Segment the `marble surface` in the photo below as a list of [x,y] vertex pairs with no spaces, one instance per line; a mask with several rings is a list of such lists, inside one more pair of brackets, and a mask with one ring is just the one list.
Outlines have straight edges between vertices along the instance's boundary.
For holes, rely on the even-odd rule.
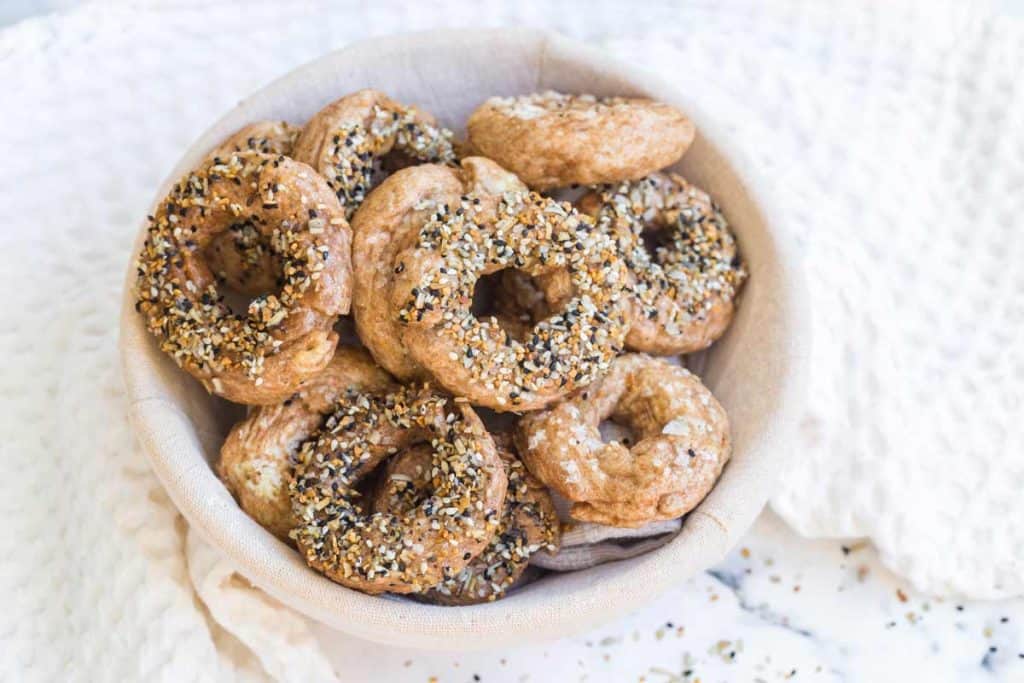
[[881,565],[876,551],[867,543],[855,540],[807,540],[796,535],[768,510],[744,539],[722,563],[620,621],[573,638],[507,651],[460,654],[408,651],[356,641],[321,626],[317,631],[343,681],[408,681],[428,683],[587,681],[635,681],[647,683],[710,683],[736,681],[852,681],[870,683],[894,681],[1024,681],[1024,600],[977,602],[935,599],[916,593]]

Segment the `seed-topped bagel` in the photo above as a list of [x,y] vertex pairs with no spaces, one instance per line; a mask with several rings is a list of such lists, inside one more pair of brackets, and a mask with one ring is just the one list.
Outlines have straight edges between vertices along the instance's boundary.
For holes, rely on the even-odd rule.
[[354,261],[353,311],[359,336],[378,362],[399,379],[406,380],[430,377],[421,365],[411,356],[402,340],[402,326],[391,313],[390,302],[396,273],[397,255],[416,240],[422,227],[441,208],[454,206],[471,194],[479,203],[475,205],[484,213],[492,212],[500,196],[507,192],[526,191],[525,186],[515,177],[490,160],[479,157],[467,157],[457,166],[427,164],[401,169],[386,179],[368,197],[352,221],[354,239],[353,252],[359,256]]
[[[531,555],[542,549],[556,553],[559,544],[560,526],[556,511],[546,488],[530,474],[512,452],[511,440],[504,434],[494,434],[494,439],[508,479],[507,494],[496,533],[486,548],[461,571],[423,593],[423,600],[437,604],[460,605],[491,601],[499,598],[519,580],[528,565]],[[429,493],[433,477],[440,473],[433,470],[430,450],[425,446],[418,446],[398,454],[388,462],[374,498],[374,510],[398,513],[414,508]]]
[[[324,181],[310,167],[283,156],[243,151],[224,159],[217,157],[179,180],[154,212],[138,262],[137,308],[145,317],[148,329],[160,339],[160,347],[215,394],[243,404],[272,404],[288,398],[304,380],[321,370],[332,357],[338,338],[332,327],[338,316],[348,311],[351,285],[350,232],[339,203]],[[214,276],[205,260],[205,249],[215,237],[244,222],[264,239],[281,268],[279,290],[252,300],[245,314],[234,313],[224,302]]]
[[[723,334],[732,319],[739,291],[747,276],[733,233],[719,208],[706,193],[676,174],[656,173],[642,180],[604,187],[583,197],[579,202],[581,210],[596,217],[599,227],[612,235],[618,244],[620,254],[629,267],[631,299],[635,309],[634,320],[625,344],[631,349],[664,355],[693,352],[706,348]],[[660,243],[653,252],[645,245],[644,233],[654,233]]]
[[[445,388],[475,404],[505,412],[538,409],[599,377],[622,347],[628,321],[624,304],[625,266],[617,256],[614,242],[569,205],[533,193],[513,192],[503,195],[492,216],[480,211],[478,198],[466,196],[459,203],[440,207],[420,231],[418,240],[396,258],[391,312],[406,328],[401,336],[410,354]],[[471,310],[473,289],[479,276],[511,267],[533,276],[562,270],[575,290],[556,311],[534,325],[526,341],[513,340],[494,318],[479,320]]]
[[[306,124],[294,147],[295,158],[309,164],[326,178],[350,218],[379,180],[385,158],[394,151],[416,162],[439,163],[453,163],[456,157],[451,140],[452,132],[438,126],[433,117],[415,107],[400,104],[378,91],[366,89],[347,95],[323,108]],[[402,161],[397,159],[397,166],[401,167]]]
[[[300,524],[293,536],[308,564],[338,583],[367,592],[419,593],[457,574],[489,544],[498,524],[508,483],[493,441],[470,406],[422,387],[410,387],[382,396],[362,393],[349,395],[314,436],[300,447],[291,493],[293,511]],[[422,442],[430,445],[433,490],[419,505],[403,513],[369,512],[354,486],[385,457]]]
[[247,417],[232,428],[221,449],[217,470],[219,476],[244,510],[262,526],[283,540],[288,541],[289,533],[296,527],[289,496],[289,484],[292,478],[292,461],[300,445],[320,427],[325,418],[349,392],[385,393],[397,389],[391,377],[374,363],[365,350],[351,347],[339,347],[326,368],[304,382],[295,393],[279,404],[255,407]]

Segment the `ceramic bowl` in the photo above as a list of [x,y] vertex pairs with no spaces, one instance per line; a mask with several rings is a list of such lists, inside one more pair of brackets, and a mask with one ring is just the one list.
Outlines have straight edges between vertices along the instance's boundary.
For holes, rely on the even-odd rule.
[[802,403],[803,373],[808,344],[806,297],[798,259],[771,206],[771,187],[716,130],[714,112],[702,111],[699,93],[683,93],[663,80],[613,60],[602,53],[554,35],[528,30],[459,31],[412,34],[355,44],[303,66],[252,95],[214,124],[184,155],[153,202],[229,133],[257,119],[282,119],[301,124],[326,103],[348,92],[371,86],[431,112],[460,135],[469,113],[489,96],[522,94],[547,89],[568,92],[651,97],[677,106],[695,121],[699,135],[676,169],[716,198],[734,228],[751,273],[736,318],[725,336],[697,360],[701,376],[728,411],[733,428],[734,454],[719,482],[702,504],[687,516],[681,532],[669,544],[645,555],[572,573],[549,574],[494,603],[458,608],[431,606],[400,598],[368,596],[336,584],[307,568],[299,555],[244,515],[211,469],[225,435],[242,410],[210,395],[160,351],[133,308],[133,268],[126,282],[121,330],[122,359],[135,429],[157,475],[188,522],[235,564],[242,575],[287,605],[342,631],[371,640],[417,647],[462,650],[552,638],[584,630],[637,607],[720,560],[760,512],[792,450],[791,433]]

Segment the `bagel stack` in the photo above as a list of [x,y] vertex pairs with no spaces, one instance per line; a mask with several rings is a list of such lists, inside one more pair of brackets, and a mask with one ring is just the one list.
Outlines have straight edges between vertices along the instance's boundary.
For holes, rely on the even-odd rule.
[[[163,350],[218,397],[252,406],[223,444],[217,472],[244,511],[329,578],[364,593],[396,593],[451,607],[494,600],[544,571],[529,564],[534,553],[557,553],[561,531],[556,505],[568,508],[566,520],[626,527],[679,518],[694,508],[713,487],[731,455],[728,417],[707,388],[673,358],[706,348],[728,330],[747,272],[725,214],[706,193],[667,169],[681,158],[696,137],[693,123],[675,108],[651,100],[547,92],[488,99],[469,116],[466,140],[459,142],[428,113],[371,89],[331,101],[303,126],[257,120],[227,138],[157,206],[139,261],[138,309]],[[610,419],[626,434],[605,440],[600,429]]]

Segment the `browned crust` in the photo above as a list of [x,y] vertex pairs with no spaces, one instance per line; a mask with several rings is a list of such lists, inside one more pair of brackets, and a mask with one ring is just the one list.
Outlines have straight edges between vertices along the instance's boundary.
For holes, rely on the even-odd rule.
[[[731,453],[728,419],[723,408],[695,375],[680,367],[640,354],[627,354],[616,359],[608,375],[547,410],[525,415],[516,428],[515,439],[522,459],[536,477],[573,503],[570,513],[574,519],[622,527],[637,527],[649,522],[677,518],[693,509],[712,489]],[[616,442],[603,443],[598,430],[601,421],[609,418],[632,427],[637,441],[631,446]]]
[[[338,337],[331,328],[338,316],[348,311],[351,285],[350,229],[332,192],[310,167],[282,156],[245,152],[208,162],[179,181],[155,210],[138,264],[138,306],[150,331],[160,338],[162,349],[213,393],[239,403],[262,405],[277,403],[294,393],[301,383],[325,367],[334,352]],[[265,239],[272,243],[283,265],[282,286],[274,295],[254,300],[245,316],[235,314],[223,304],[212,272],[205,261],[205,250],[212,240],[239,222],[248,222]]]
[[671,106],[641,98],[597,98],[546,92],[512,98],[490,98],[472,113],[467,124],[469,142],[477,153],[493,159],[517,175],[533,189],[543,190],[579,184],[597,184],[640,178],[672,164],[684,154],[694,139],[695,129],[691,121]]
[[290,542],[287,535],[296,525],[289,498],[288,487],[291,480],[292,459],[299,445],[317,429],[338,400],[350,391],[385,392],[395,389],[392,378],[374,363],[371,357],[364,350],[350,347],[339,347],[328,365],[321,372],[306,380],[292,397],[277,405],[257,407],[243,420],[233,427],[221,449],[217,472],[242,509],[262,526],[286,542]]
[[271,121],[257,121],[246,125],[228,137],[209,154],[207,158],[219,157],[223,158],[237,152],[256,151],[276,155],[292,156],[294,145],[302,129],[284,121]]
[[[508,491],[497,530],[487,547],[462,570],[422,594],[422,599],[433,604],[452,606],[474,604],[500,599],[519,579],[529,564],[530,556],[541,549],[556,553],[559,544],[560,528],[557,513],[546,488],[526,470],[510,449],[512,445],[505,435],[493,435],[508,478]],[[377,511],[401,512],[417,504],[431,486],[431,454],[428,446],[417,446],[393,457],[388,461],[374,497],[374,506]]]

